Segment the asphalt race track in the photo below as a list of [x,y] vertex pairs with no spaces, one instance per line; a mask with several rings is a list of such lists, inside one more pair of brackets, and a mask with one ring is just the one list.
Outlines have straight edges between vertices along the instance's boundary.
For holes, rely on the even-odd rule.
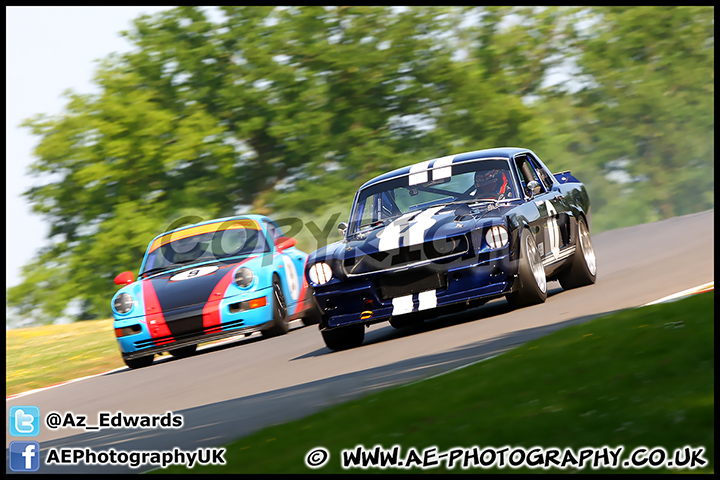
[[[180,429],[107,429],[90,431],[80,428],[49,429],[43,425],[38,436],[29,439],[40,443],[42,461],[37,473],[116,473],[144,471],[123,466],[59,466],[43,464],[49,448],[90,448],[95,451],[170,451],[175,447],[189,452],[201,447],[220,446],[266,426],[302,417],[326,407],[389,386],[431,376],[494,355],[552,331],[622,309],[639,306],[686,289],[714,281],[714,210],[598,234],[592,237],[598,261],[598,279],[595,285],[564,292],[558,282],[550,282],[547,303],[511,312],[502,298],[465,313],[434,319],[417,328],[395,330],[386,322],[368,328],[363,346],[349,351],[332,352],[326,348],[316,327],[298,327],[283,336],[265,340],[256,335],[202,351],[192,358],[157,361],[150,367],[137,370],[123,369],[6,400],[6,425],[12,405],[33,405],[39,408],[43,419],[50,411],[87,416],[87,425],[98,425],[98,412],[157,415],[171,412],[184,418]],[[6,429],[6,472],[10,472],[7,460],[10,441],[26,439],[11,437]]]

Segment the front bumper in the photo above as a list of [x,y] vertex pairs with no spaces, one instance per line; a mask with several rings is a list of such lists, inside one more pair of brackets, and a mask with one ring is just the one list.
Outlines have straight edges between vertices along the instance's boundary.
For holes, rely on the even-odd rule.
[[273,321],[272,304],[272,289],[269,288],[253,292],[252,299],[264,297],[266,301],[264,306],[247,310],[237,310],[236,305],[245,298],[232,297],[221,301],[218,307],[220,314],[220,324],[208,325],[207,314],[203,312],[204,305],[182,309],[181,311],[163,312],[170,335],[152,335],[145,315],[124,319],[115,317],[114,326],[116,332],[125,328],[132,328],[138,331],[117,338],[123,359],[131,359],[165,352],[186,346],[198,344],[266,329],[272,326]]
[[515,288],[517,264],[508,249],[496,254],[490,259],[476,263],[445,266],[437,264],[426,265],[392,273],[380,272],[335,284],[327,288],[315,287],[315,294],[318,304],[324,313],[320,326],[322,330],[359,323],[377,323],[395,316],[424,311],[431,313],[434,309],[476,301],[484,301],[507,294]]

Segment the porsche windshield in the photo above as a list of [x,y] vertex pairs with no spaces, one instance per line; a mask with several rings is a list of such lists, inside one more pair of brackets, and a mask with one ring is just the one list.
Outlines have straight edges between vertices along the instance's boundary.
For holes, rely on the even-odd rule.
[[414,172],[374,184],[360,191],[354,206],[348,232],[354,233],[365,228],[383,224],[406,213],[422,210],[432,206],[457,202],[488,202],[517,199],[517,189],[507,159],[494,158],[441,166]]
[[271,251],[261,229],[240,228],[236,227],[231,229],[217,230],[191,235],[185,234],[181,231],[156,239],[150,247],[150,252],[147,256],[140,275],[145,275],[188,264],[229,259],[234,257]]

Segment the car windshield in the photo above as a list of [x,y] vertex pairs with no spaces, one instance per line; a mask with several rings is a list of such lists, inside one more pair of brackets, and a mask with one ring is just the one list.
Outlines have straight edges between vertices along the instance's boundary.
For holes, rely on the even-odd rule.
[[[457,202],[493,202],[499,199],[510,200],[518,198],[514,192],[518,191],[514,182],[507,159],[492,158],[435,167],[410,173],[374,184],[360,191],[352,210],[349,232],[354,233],[365,228],[383,224],[404,214],[434,206]],[[489,187],[479,186],[482,182],[488,182]]]
[[151,244],[140,275],[147,275],[179,266],[188,264],[223,260],[251,254],[269,252],[269,248],[262,231],[258,228],[243,228],[236,223],[231,228],[219,229],[215,226],[215,230],[192,234],[193,229],[181,230],[157,239]]

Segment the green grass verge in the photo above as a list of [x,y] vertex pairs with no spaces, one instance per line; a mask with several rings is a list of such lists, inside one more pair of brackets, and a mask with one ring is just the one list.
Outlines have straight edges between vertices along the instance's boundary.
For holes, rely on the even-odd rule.
[[120,355],[114,333],[112,320],[94,320],[60,325],[50,325],[15,329],[6,331],[6,396],[52,385],[61,382],[89,375],[105,372],[124,365]]
[[[6,396],[17,394],[94,374],[102,373],[126,366],[122,359],[114,332],[112,319],[103,320],[83,321],[70,324],[50,325],[22,328],[6,331]],[[219,342],[215,341],[201,344],[201,346]]]
[[[562,330],[523,345],[487,361],[417,383],[385,390],[290,423],[269,427],[226,446],[225,466],[170,467],[154,473],[342,473],[340,457],[344,449],[400,446],[401,458],[411,449],[419,452],[435,446],[439,454],[454,448],[510,447],[571,449],[576,453],[586,447],[623,447],[622,461],[637,447],[662,448],[670,455],[681,447],[703,448],[706,465],[691,472],[714,472],[714,291],[671,303],[628,310]],[[317,446],[327,448],[331,458],[325,466],[315,471],[305,466],[305,455]],[[639,473],[689,472],[681,469],[593,469],[588,462],[582,472]],[[499,473],[552,472],[574,473],[578,469],[504,468]],[[425,472],[445,472],[446,462]],[[407,470],[349,470],[359,473]],[[490,473],[494,470],[477,467],[474,471]],[[458,464],[451,472],[466,472]]]

